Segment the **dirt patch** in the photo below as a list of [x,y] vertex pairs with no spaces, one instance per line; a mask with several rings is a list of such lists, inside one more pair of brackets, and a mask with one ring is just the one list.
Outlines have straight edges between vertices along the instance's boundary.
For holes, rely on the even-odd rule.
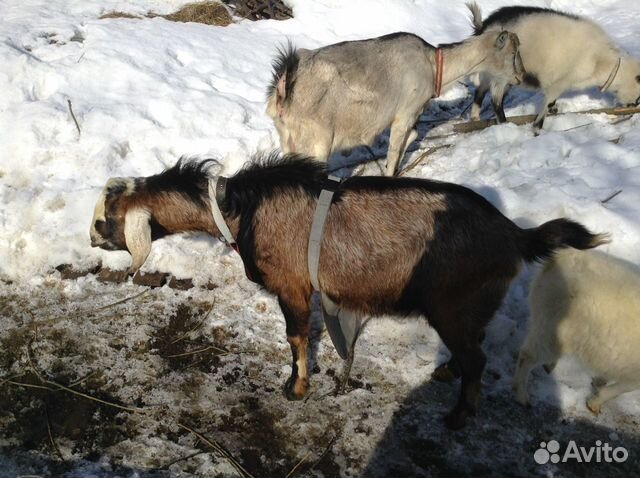
[[229,353],[228,342],[235,336],[227,330],[220,327],[215,327],[211,333],[203,333],[203,326],[212,309],[213,305],[204,305],[194,308],[181,303],[169,318],[168,324],[159,328],[155,331],[150,343],[151,350],[158,353],[164,360],[169,370],[182,371],[192,368],[205,372],[216,372],[221,362],[221,357]]
[[98,17],[100,19],[114,19],[118,18],[137,19],[141,18],[141,17],[131,14],[123,12],[117,11],[113,11],[104,14]]
[[291,8],[286,5],[280,0],[223,0],[233,11],[235,15],[245,19],[254,20],[272,19],[277,20],[285,20],[293,17]]
[[141,16],[119,11],[112,11],[101,15],[98,19],[115,19],[119,18],[130,19],[135,19],[161,17],[170,21],[199,23],[218,26],[227,26],[233,23],[232,15],[241,18],[255,21],[268,19],[285,20],[293,17],[292,9],[279,0],[222,0],[222,2],[216,1],[206,1],[189,3],[171,14],[162,15],[151,12]]

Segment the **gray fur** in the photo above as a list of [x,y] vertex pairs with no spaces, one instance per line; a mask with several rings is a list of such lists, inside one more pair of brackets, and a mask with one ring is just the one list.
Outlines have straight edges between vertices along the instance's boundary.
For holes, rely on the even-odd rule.
[[[367,40],[343,42],[314,50],[299,49],[288,52],[296,61],[280,56],[274,64],[274,80],[269,90],[267,114],[272,117],[279,133],[282,150],[286,153],[293,152],[311,156],[326,161],[332,152],[369,144],[387,128],[391,128],[386,174],[393,175],[408,146],[418,136],[414,126],[428,101],[434,96],[436,69],[436,48],[415,35],[407,33],[397,33]],[[443,91],[460,78],[474,72],[488,72],[505,82],[517,83],[522,72],[518,54],[518,38],[511,33],[491,31],[457,44],[440,46],[444,52]],[[296,66],[286,68],[287,64]]]

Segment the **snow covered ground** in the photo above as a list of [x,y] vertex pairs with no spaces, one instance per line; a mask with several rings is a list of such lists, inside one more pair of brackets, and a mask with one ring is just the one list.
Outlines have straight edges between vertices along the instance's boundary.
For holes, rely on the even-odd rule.
[[[421,476],[478,475],[629,476],[640,471],[640,392],[627,394],[609,405],[596,419],[584,407],[591,379],[573,360],[563,360],[551,376],[537,372],[532,379],[533,410],[523,410],[510,397],[510,380],[527,321],[526,293],[533,270],[527,269],[514,283],[506,301],[489,328],[485,350],[489,358],[480,414],[464,431],[453,433],[444,430],[439,417],[453,402],[458,386],[429,383],[430,371],[446,356],[436,335],[424,322],[385,318],[370,323],[360,340],[349,393],[335,398],[330,394],[341,365],[325,334],[319,353],[321,372],[312,378],[312,397],[304,403],[289,403],[279,391],[290,366],[283,321],[275,300],[246,280],[239,260],[215,240],[202,237],[174,237],[156,242],[145,268],[193,278],[197,288],[181,293],[164,287],[103,310],[98,308],[145,291],[132,284],[104,285],[91,276],[63,282],[53,267],[66,262],[84,270],[100,264],[118,269],[128,265],[129,255],[89,248],[88,230],[96,198],[109,177],[154,175],[183,155],[221,158],[228,174],[238,169],[255,151],[277,147],[277,133],[264,111],[271,58],[277,46],[288,39],[306,48],[404,30],[416,33],[434,44],[461,40],[471,33],[464,2],[428,0],[289,0],[296,18],[286,21],[242,22],[226,27],[174,23],[161,19],[98,19],[109,11],[169,13],[187,2],[177,0],[97,1],[3,0],[0,7],[0,415],[0,476],[234,476],[235,470],[180,423],[222,444],[253,476],[285,476],[303,459],[291,476],[321,476]],[[460,115],[471,99],[467,89],[458,85],[424,113],[423,137],[406,164],[432,146],[445,145],[409,174],[465,184],[480,192],[520,225],[533,225],[561,215],[577,219],[593,230],[610,232],[614,241],[603,249],[640,264],[640,117],[618,120],[601,115],[566,114],[548,119],[543,134],[534,136],[530,126],[499,125],[473,134],[451,135],[450,123],[432,128],[428,121]],[[640,57],[640,3],[630,0],[486,1],[479,2],[485,14],[504,4],[529,4],[563,9],[596,19],[625,50]],[[590,447],[597,439],[629,449],[627,464],[536,464],[532,457],[540,442],[554,439]],[[61,391],[48,392],[7,382],[41,384],[29,367],[33,366],[48,380],[66,385],[85,379],[72,388],[112,402],[143,409],[133,414]],[[557,102],[561,112],[571,112],[614,104],[614,98],[593,91],[568,94]],[[507,115],[531,113],[542,97],[519,91],[507,100]],[[200,450],[205,452],[160,471],[151,470]],[[335,157],[330,165],[337,168],[355,159]],[[69,112],[69,101],[80,126],[79,134]],[[370,162],[365,170],[376,174],[379,166]],[[384,154],[385,137],[375,151]]]

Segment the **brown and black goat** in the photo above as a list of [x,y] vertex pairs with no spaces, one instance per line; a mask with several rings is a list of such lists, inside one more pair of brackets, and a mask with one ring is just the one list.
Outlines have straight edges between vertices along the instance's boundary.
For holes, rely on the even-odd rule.
[[[412,178],[352,177],[340,184],[327,219],[320,260],[319,279],[323,291],[338,305],[364,315],[412,315],[426,317],[450,350],[461,370],[462,386],[459,402],[447,418],[448,427],[459,428],[476,409],[485,359],[479,343],[485,327],[497,309],[523,261],[542,260],[561,247],[593,248],[605,238],[589,233],[582,225],[560,218],[533,229],[521,229],[503,215],[483,197],[460,185]],[[309,387],[308,352],[310,301],[313,291],[307,268],[307,248],[314,208],[327,176],[324,165],[299,156],[274,154],[254,161],[227,180],[220,206],[226,221],[237,242],[247,273],[277,297],[286,321],[287,338],[293,354],[292,375],[284,387],[288,399],[303,399]],[[144,263],[154,238],[183,231],[203,231],[220,236],[212,217],[208,187],[210,179],[206,162],[180,161],[177,165],[154,177],[110,180],[97,206],[91,233],[93,245],[109,249],[128,249],[134,258],[131,273]]]

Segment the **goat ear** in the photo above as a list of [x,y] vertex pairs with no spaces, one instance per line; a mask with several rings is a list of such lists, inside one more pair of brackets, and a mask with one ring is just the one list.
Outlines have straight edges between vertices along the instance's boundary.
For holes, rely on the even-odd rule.
[[505,46],[509,37],[509,32],[505,31],[501,31],[496,40],[495,45],[498,50],[502,50]]
[[125,216],[124,235],[127,248],[132,256],[132,264],[128,271],[131,274],[136,272],[145,262],[151,250],[151,238],[150,213],[145,209],[139,208],[135,208],[128,211]]
[[285,99],[286,95],[286,89],[287,73],[285,72],[280,78],[278,81],[277,86],[277,93],[278,101],[281,102]]

